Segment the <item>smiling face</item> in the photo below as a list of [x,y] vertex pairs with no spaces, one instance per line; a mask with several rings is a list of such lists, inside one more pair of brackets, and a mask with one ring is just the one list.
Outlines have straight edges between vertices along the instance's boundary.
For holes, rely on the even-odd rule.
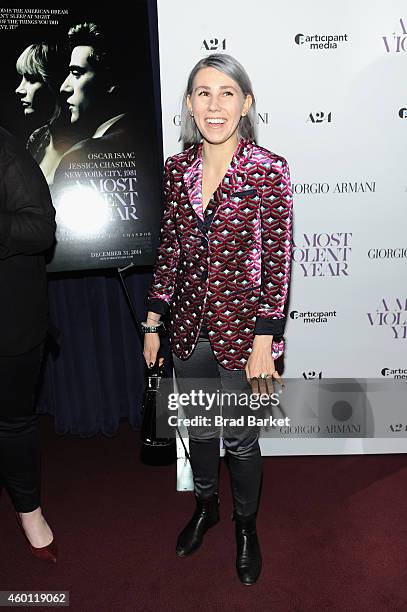
[[15,91],[20,97],[20,101],[23,107],[25,115],[31,115],[41,107],[43,99],[48,97],[47,87],[43,81],[36,77],[26,73],[22,75],[22,78],[18,87]]
[[212,67],[206,67],[199,70],[194,79],[192,93],[187,98],[188,109],[193,116],[197,127],[204,140],[212,144],[222,144],[230,140],[238,140],[237,131],[241,117],[247,114],[253,100],[250,95],[245,96],[236,81],[222,72]]
[[61,92],[65,93],[69,95],[66,101],[69,107],[71,114],[71,123],[75,123],[87,118],[95,109],[98,102],[101,103],[100,96],[100,89],[98,85],[98,78],[95,70],[89,62],[89,58],[94,50],[89,46],[78,46],[73,49],[69,69],[69,75],[65,80],[61,87]]

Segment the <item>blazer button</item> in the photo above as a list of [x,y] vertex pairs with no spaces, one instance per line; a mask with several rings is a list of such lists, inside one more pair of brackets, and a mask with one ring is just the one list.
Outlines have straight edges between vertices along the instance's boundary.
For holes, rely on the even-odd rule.
[[208,271],[206,270],[204,270],[201,275],[201,279],[206,281],[208,277]]

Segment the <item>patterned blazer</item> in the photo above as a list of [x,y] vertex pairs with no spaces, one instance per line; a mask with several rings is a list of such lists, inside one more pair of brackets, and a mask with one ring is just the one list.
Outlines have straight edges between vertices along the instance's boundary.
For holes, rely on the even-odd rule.
[[289,283],[292,240],[292,197],[289,172],[286,160],[249,140],[241,139],[238,145],[229,168],[203,213],[202,206],[202,143],[168,158],[165,165],[165,206],[152,283],[150,288],[148,309],[163,314],[170,308],[168,331],[171,349],[180,359],[188,359],[197,343],[203,321],[206,325],[212,349],[219,363],[227,369],[244,369],[251,350],[255,334],[273,334],[272,354],[274,358],[281,356],[284,350],[283,334],[285,322],[284,307]]

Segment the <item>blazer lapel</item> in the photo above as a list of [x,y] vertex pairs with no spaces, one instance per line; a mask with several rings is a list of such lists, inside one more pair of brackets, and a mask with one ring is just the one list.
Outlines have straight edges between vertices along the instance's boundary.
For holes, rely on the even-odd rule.
[[183,174],[183,178],[189,201],[196,214],[203,222],[204,218],[202,207],[202,142],[196,146],[192,148],[190,155],[187,162],[187,168]]
[[[215,193],[214,198],[214,204],[211,200],[208,206],[208,213],[215,211],[215,215],[218,208],[225,200],[229,200],[234,192],[241,190],[245,183],[247,178],[247,173],[245,165],[252,152],[253,142],[242,138],[239,142],[231,163],[222,181]],[[202,208],[202,142],[194,147],[191,148],[191,152],[187,160],[187,167],[183,174],[183,178],[189,201],[195,213],[202,222],[204,221],[204,214]]]

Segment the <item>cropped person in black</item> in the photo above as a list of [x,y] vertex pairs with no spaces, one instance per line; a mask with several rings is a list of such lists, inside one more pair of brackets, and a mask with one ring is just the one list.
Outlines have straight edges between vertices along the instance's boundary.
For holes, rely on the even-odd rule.
[[0,483],[8,491],[16,512],[17,519],[35,557],[55,563],[57,554],[52,532],[41,511],[40,496],[41,475],[38,418],[34,411],[34,401],[47,327],[47,305],[45,260],[43,252],[53,244],[55,231],[55,213],[46,181],[40,169],[29,153],[21,147],[9,133],[0,128],[0,377]]

